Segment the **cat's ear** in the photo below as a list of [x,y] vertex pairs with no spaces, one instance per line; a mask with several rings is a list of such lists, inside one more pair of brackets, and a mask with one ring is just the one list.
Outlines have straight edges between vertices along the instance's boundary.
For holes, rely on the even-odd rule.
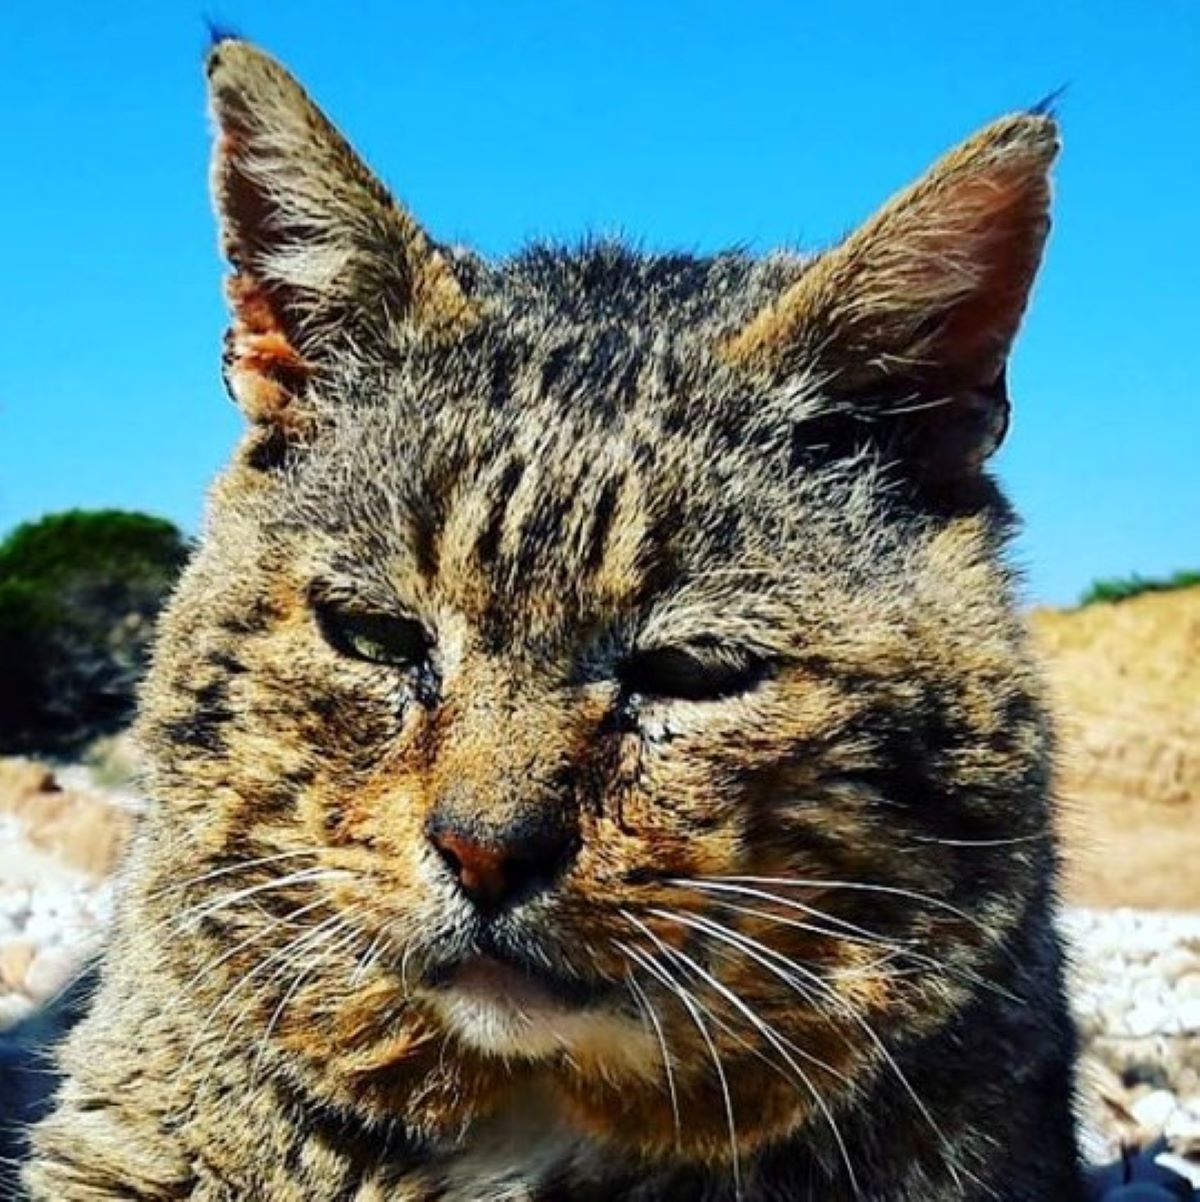
[[284,433],[298,432],[305,422],[301,398],[311,375],[329,363],[340,347],[363,343],[392,323],[409,321],[433,338],[450,339],[475,322],[475,310],[444,256],[408,213],[401,208],[289,73],[268,55],[244,42],[226,38],[212,47],[206,62],[211,108],[216,127],[212,180],[223,251],[233,270],[227,288],[233,319],[227,338],[225,369],[228,386],[252,421]]
[[1036,113],[1012,116],[990,125],[942,158],[923,178],[896,196],[845,241],[815,260],[794,284],[728,340],[721,349],[728,360],[777,382],[809,372],[838,411],[858,422],[858,436],[883,438],[921,471],[943,480],[973,474],[1001,441],[1009,419],[1004,367],[1041,258],[1049,226],[1049,169],[1059,146],[1053,118]]

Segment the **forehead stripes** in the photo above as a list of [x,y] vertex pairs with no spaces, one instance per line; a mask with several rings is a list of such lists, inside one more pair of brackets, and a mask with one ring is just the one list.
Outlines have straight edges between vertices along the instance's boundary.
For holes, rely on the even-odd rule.
[[[603,464],[580,449],[564,461],[549,448],[543,456],[514,452],[460,485],[437,513],[426,509],[419,535],[427,550],[415,556],[418,569],[434,589],[446,592],[481,616],[498,613],[504,604],[523,594],[539,601],[539,608],[577,612],[584,605],[620,603],[639,594],[644,569],[653,555],[652,531],[648,527],[647,498],[636,473],[609,454]],[[430,529],[431,520],[439,520],[440,529]]]
[[516,457],[504,467],[477,537],[474,542],[476,559],[481,566],[486,568],[495,562],[500,549],[513,497],[525,473],[525,461]]

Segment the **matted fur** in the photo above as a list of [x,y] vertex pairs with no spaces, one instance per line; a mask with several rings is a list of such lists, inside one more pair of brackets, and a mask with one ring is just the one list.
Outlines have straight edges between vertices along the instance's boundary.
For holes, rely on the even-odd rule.
[[[333,1202],[536,1199],[1070,1202],[1080,1195],[1069,1109],[1073,1038],[1061,995],[1047,721],[1003,553],[1011,515],[982,465],[1008,422],[1004,364],[1043,248],[1056,130],[1045,115],[1009,116],[970,139],[842,245],[819,257],[659,256],[608,243],[530,250],[497,264],[434,243],[394,201],[281,67],[246,43],[224,41],[208,61],[218,138],[214,174],[234,317],[225,370],[251,428],[214,492],[204,540],[165,617],[140,719],[154,805],[140,834],[92,1014],[69,1043],[58,1109],[38,1130],[28,1185],[35,1200],[177,1199]],[[432,843],[432,819],[497,843],[525,826],[554,831],[555,869],[528,895],[490,915],[471,902]],[[319,616],[327,606],[409,617],[428,633],[428,662],[410,670],[354,658],[330,643]],[[692,699],[624,686],[631,658],[680,646],[756,668],[734,687]],[[523,966],[533,998],[462,987],[456,974],[482,951]]]

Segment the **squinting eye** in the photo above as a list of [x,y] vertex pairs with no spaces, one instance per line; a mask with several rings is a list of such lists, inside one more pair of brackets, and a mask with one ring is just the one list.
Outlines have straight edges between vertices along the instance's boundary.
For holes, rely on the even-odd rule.
[[428,659],[431,643],[425,629],[412,619],[380,613],[343,610],[327,603],[317,607],[318,621],[323,634],[334,649],[345,655],[374,663],[403,668],[414,668],[423,665]]
[[622,664],[618,671],[618,677],[625,693],[650,697],[696,701],[716,700],[749,691],[765,677],[768,666],[764,660],[742,649],[703,645],[653,648],[634,654]]

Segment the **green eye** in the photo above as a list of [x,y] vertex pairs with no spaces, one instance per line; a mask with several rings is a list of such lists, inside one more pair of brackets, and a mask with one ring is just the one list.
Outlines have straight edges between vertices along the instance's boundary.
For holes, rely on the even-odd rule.
[[325,637],[334,649],[347,656],[374,663],[403,668],[415,668],[424,665],[428,659],[431,643],[425,629],[415,620],[388,614],[345,610],[326,604],[317,608],[318,622]]

